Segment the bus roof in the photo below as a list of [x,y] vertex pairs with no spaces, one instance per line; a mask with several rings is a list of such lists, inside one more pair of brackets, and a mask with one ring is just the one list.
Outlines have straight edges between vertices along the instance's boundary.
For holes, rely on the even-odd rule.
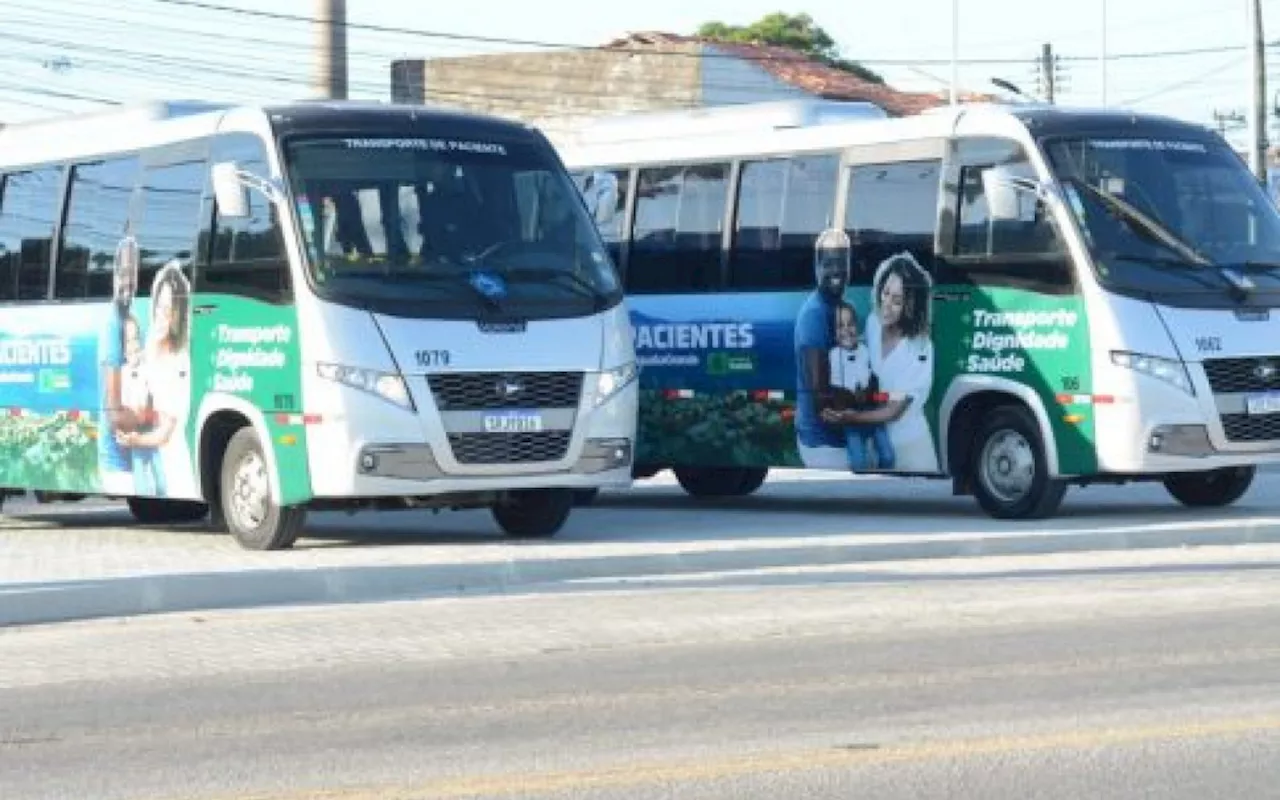
[[884,110],[872,103],[825,100],[784,100],[756,103],[734,104],[683,110],[653,111],[589,118],[576,125],[572,123],[562,127],[563,133],[560,139],[567,144],[590,145],[642,140],[665,137],[736,134],[745,129],[781,129],[889,118]]
[[376,131],[385,126],[394,130],[396,121],[432,119],[493,130],[530,131],[525,123],[434,106],[391,104],[374,101],[328,100],[302,101],[257,106],[192,100],[170,100],[123,106],[105,110],[10,125],[0,128],[0,168],[56,162],[114,154],[211,136],[227,113],[241,110],[258,113],[280,133],[300,129],[323,129]]
[[1215,135],[1207,127],[1175,119],[1115,109],[1089,109],[1037,104],[1011,104],[979,103],[942,106],[917,115],[891,118],[853,113],[810,114],[803,124],[777,124],[784,117],[775,104],[748,104],[731,110],[738,127],[716,133],[705,122],[706,114],[684,111],[666,113],[663,126],[648,124],[649,115],[622,115],[585,122],[550,136],[569,168],[610,167],[744,157],[756,154],[832,151],[862,144],[880,144],[951,137],[962,119],[981,125],[984,118],[991,121],[992,130],[1008,130],[1011,123],[1030,130],[1033,135],[1097,131],[1115,132],[1136,125],[1173,135],[1198,137]]

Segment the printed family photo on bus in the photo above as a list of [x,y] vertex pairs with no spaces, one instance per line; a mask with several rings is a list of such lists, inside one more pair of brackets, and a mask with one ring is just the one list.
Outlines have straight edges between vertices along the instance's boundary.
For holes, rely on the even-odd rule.
[[803,465],[810,468],[929,473],[938,471],[936,448],[924,409],[933,385],[934,360],[930,329],[931,278],[908,250],[894,254],[878,265],[861,303],[848,301],[852,254],[848,236],[842,230],[826,230],[815,244],[815,286],[796,317],[795,352],[797,365],[796,442]]
[[141,251],[136,240],[128,236],[117,246],[114,301],[99,342],[104,391],[103,429],[99,436],[99,464],[104,492],[145,496],[193,498],[198,496],[186,433],[191,398],[190,359],[190,284],[177,260],[166,263],[154,276],[147,310],[136,314],[133,307]]

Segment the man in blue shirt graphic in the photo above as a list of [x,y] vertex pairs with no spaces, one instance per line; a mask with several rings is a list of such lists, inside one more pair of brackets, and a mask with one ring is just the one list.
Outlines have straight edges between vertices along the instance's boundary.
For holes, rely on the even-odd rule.
[[134,413],[122,403],[121,376],[125,361],[125,321],[129,316],[137,285],[139,260],[139,248],[134,237],[127,236],[118,244],[115,256],[113,301],[98,341],[98,360],[101,378],[100,419],[97,439],[99,471],[103,494],[126,497],[134,492],[133,470],[130,453],[116,441],[116,431],[135,431],[139,423]]
[[819,399],[829,388],[829,351],[834,345],[834,326],[836,309],[844,300],[845,291],[850,279],[850,240],[843,230],[829,228],[820,235],[815,245],[815,288],[801,308],[796,320],[794,336],[797,393],[795,423],[798,450],[804,466],[812,468],[847,469],[844,434],[840,429],[825,424],[820,416]]

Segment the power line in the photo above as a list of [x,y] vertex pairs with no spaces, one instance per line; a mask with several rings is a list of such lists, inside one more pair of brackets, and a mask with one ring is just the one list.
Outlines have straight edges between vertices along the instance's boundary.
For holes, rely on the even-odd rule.
[[[491,73],[507,80],[484,78],[481,87],[498,90],[499,94],[458,91],[432,90],[437,94],[450,97],[482,99],[492,97],[510,101],[517,100],[524,105],[538,105],[537,98],[612,98],[613,94],[600,88],[597,79],[591,74],[563,75],[557,76],[557,84],[578,85],[569,91],[559,88],[546,87],[530,88],[525,80],[512,76],[510,70],[498,64],[473,64],[467,70],[473,73]],[[75,48],[84,52],[106,54],[153,64],[164,64],[178,70],[208,72],[250,81],[255,80],[263,83],[308,85],[297,76],[280,77],[281,73],[260,70],[250,73],[240,67],[216,61],[181,58],[155,53],[125,50],[94,45],[73,45],[67,42],[13,33],[8,38],[30,44],[59,49]],[[101,23],[127,25],[133,34],[142,31],[160,31],[201,39],[207,48],[211,37],[192,30],[142,23],[136,24],[98,17]],[[757,88],[755,83],[711,80],[704,83],[704,89],[749,92]],[[389,84],[376,80],[370,81],[352,81],[352,87],[359,86],[361,91],[380,95],[386,92]],[[236,43],[256,41],[270,46],[289,47],[309,50],[311,45],[271,40],[237,38]],[[77,57],[78,64],[102,68],[102,62]],[[503,90],[519,94],[519,98],[501,98]],[[21,25],[41,25],[38,21],[19,19]],[[163,80],[169,76],[148,74],[146,78]],[[371,57],[391,59],[386,55],[369,53]],[[283,62],[292,67],[298,62],[292,60]],[[213,51],[212,55],[230,55]],[[94,19],[83,15],[80,19]]]
[[[349,29],[458,41],[551,49],[616,52],[617,48],[600,45],[585,45],[537,40],[485,36],[353,22],[348,20],[343,23]],[[150,0],[150,2],[289,22],[318,23],[319,19],[312,16],[233,7],[197,0]],[[1221,53],[1243,50],[1243,45],[1224,45],[1170,50],[1114,54],[1108,56],[1108,60],[1143,59]],[[875,66],[933,66],[951,64],[951,59],[890,59],[856,58],[857,63]],[[740,60],[783,60],[773,56],[757,56],[745,57],[730,53],[697,53],[673,50],[667,51],[645,48],[643,53],[698,58],[724,58]],[[1025,64],[1025,58],[961,58],[958,63],[975,65],[990,64]],[[1094,60],[1093,56],[1067,56],[1063,60]],[[796,53],[797,58],[809,58],[803,54]],[[705,43],[714,47],[715,41]]]
[[1124,105],[1135,105],[1177,90],[1201,83],[1227,70],[1237,66],[1243,56],[1239,56],[1196,76],[1176,82],[1128,101]]
[[[61,114],[67,113],[67,109],[56,107],[18,98],[10,97],[0,97],[0,104],[8,103],[38,110],[51,112]],[[11,92],[15,90],[4,89],[5,92]]]
[[25,93],[50,98],[74,100],[112,105],[121,105],[118,101],[74,93],[62,92],[45,88],[22,86],[10,84],[0,84],[0,89]]
[[[306,77],[259,69],[249,71],[214,62],[204,62],[180,57],[138,52],[101,45],[80,45],[79,49],[87,53],[113,57],[152,67],[164,67],[167,73],[145,72],[138,66],[87,59],[81,61],[107,73],[133,77],[144,76],[148,79],[178,83],[169,70],[195,73],[202,77],[218,76],[262,83],[277,87],[309,87]],[[431,89],[432,94],[444,100],[489,101],[532,109],[545,108],[550,101],[560,98],[599,99],[614,96],[604,91],[587,92],[578,90],[567,92],[551,89],[529,90],[520,84],[486,81],[484,86],[499,89],[482,93],[445,89]],[[23,43],[43,45],[60,45],[58,41],[17,34],[6,34],[7,38]],[[352,87],[371,94],[383,94],[387,84],[353,82]],[[181,82],[204,91],[216,89],[217,93],[225,92],[225,87],[190,81]],[[689,102],[668,98],[670,105],[692,106]],[[511,90],[511,94],[502,93],[505,88]]]

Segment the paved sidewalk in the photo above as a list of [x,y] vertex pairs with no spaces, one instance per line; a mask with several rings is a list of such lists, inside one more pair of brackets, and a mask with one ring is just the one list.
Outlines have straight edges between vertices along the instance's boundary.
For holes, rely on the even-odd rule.
[[1001,522],[982,516],[971,498],[953,498],[942,482],[864,479],[791,471],[774,476],[758,496],[730,502],[694,502],[668,480],[645,481],[629,492],[604,495],[595,507],[577,510],[560,536],[545,542],[511,542],[500,537],[487,512],[314,514],[305,537],[293,551],[262,553],[243,551],[230,538],[196,528],[157,529],[135,526],[123,507],[106,505],[37,506],[10,504],[0,525],[0,626],[92,617],[278,604],[369,601],[438,594],[503,591],[567,581],[898,560],[1280,542],[1280,476],[1264,474],[1239,507],[1209,512],[1180,508],[1156,485],[1073,490],[1059,518],[1037,523]]

